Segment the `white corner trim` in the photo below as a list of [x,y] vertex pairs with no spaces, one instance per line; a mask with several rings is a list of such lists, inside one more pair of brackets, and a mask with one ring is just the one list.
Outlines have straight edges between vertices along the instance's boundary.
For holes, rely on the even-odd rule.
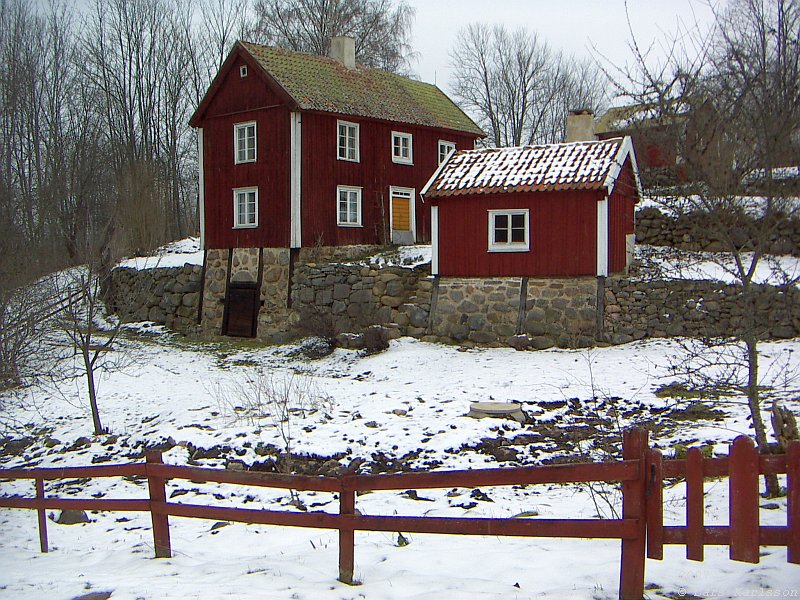
[[200,249],[205,249],[205,201],[204,178],[204,164],[203,135],[203,128],[197,128],[198,158],[198,207],[200,234]]
[[291,112],[290,117],[290,241],[290,248],[300,248],[302,244],[302,209],[301,205],[302,193],[302,174],[301,170],[302,164],[302,118],[300,112]]
[[608,276],[608,268],[609,230],[608,195],[597,202],[597,276]]
[[631,137],[626,135],[622,140],[620,147],[603,185],[610,194],[614,188],[623,166],[627,158],[630,158],[636,186],[638,194],[641,198],[641,184],[637,162]]
[[431,236],[432,250],[431,273],[433,276],[439,275],[439,231],[438,206],[431,206]]

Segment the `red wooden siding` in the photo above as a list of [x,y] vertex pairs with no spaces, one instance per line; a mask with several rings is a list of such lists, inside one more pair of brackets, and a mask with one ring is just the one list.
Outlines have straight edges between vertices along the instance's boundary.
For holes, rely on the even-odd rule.
[[[439,139],[454,142],[459,150],[474,147],[474,136],[416,126],[371,120],[349,116],[307,112],[302,115],[302,246],[309,246],[320,242],[324,245],[385,244],[384,231],[389,235],[389,186],[411,188],[415,190],[416,233],[418,241],[430,241],[430,210],[420,201],[419,192],[438,166],[438,143]],[[337,201],[336,190],[339,185],[362,187],[362,227],[337,227]],[[356,163],[337,159],[337,119],[360,124],[360,161]],[[413,165],[392,163],[391,131],[412,134]]]
[[[439,274],[443,276],[479,277],[484,276],[580,276],[596,274],[597,208],[598,191],[568,190],[551,192],[492,194],[435,199],[433,203],[439,206]],[[488,252],[488,210],[529,208],[530,236],[530,250],[526,252]]]
[[609,199],[609,273],[615,273],[623,271],[626,266],[626,234],[634,234],[634,217],[635,205],[638,200],[634,178],[630,159],[627,159],[618,178],[614,189]]
[[[290,113],[287,107],[280,105],[282,99],[269,89],[254,67],[250,65],[248,77],[240,78],[239,66],[246,63],[240,56],[233,63],[209,105],[199,125],[203,127],[206,243],[206,248],[257,247],[284,247],[289,245],[289,225],[290,221],[289,184]],[[250,229],[233,229],[233,189],[254,186],[259,188],[258,227]],[[257,159],[255,163],[234,164],[233,132],[235,123],[257,121]]]

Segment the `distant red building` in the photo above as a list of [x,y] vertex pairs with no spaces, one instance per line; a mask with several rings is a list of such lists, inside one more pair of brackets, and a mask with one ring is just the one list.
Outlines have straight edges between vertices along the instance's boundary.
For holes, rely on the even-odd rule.
[[630,137],[607,140],[506,148],[458,151],[452,155],[423,189],[423,197],[430,205],[433,235],[433,274],[454,277],[529,276],[603,276],[625,270],[634,235],[634,209],[641,196],[635,155]]
[[429,212],[424,209],[418,192],[451,150],[470,148],[483,133],[438,87],[379,70],[363,68],[355,64],[352,38],[335,38],[332,45],[336,59],[239,42],[235,45],[189,123],[199,131],[201,228],[204,248],[292,248],[362,244],[407,243],[430,239]]

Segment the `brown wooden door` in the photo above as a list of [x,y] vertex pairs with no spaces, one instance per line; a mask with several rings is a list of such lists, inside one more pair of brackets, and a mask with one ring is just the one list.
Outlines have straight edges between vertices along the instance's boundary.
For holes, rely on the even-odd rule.
[[230,284],[223,324],[223,334],[228,336],[245,337],[255,337],[257,332],[257,319],[259,304],[258,290],[255,283],[247,282],[234,282]]

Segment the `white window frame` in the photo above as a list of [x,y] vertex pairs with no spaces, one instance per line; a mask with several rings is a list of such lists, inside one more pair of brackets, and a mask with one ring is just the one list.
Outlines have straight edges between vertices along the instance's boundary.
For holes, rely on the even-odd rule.
[[[258,227],[258,220],[259,192],[258,187],[247,187],[243,188],[237,188],[233,189],[233,199],[234,229],[249,229]],[[241,196],[248,195],[253,194],[254,203],[252,212],[253,222],[249,222],[248,217],[250,213],[245,204],[245,211],[241,213],[239,200]]]
[[[413,165],[413,138],[412,134],[402,132],[392,131],[391,135],[392,155],[392,161],[395,163],[402,164]],[[408,156],[403,155],[403,147],[402,140],[407,141]]]
[[248,69],[247,65],[241,65],[239,69],[241,79],[247,77],[248,73]]
[[[337,120],[336,140],[337,152],[337,159],[352,162],[360,162],[360,127],[358,123],[350,122],[341,120]],[[343,127],[354,130],[354,140],[353,157],[349,157],[350,151],[349,143],[341,144],[342,138],[341,128]],[[349,142],[350,136],[348,132],[345,136]]]
[[[337,226],[342,227],[362,227],[362,187],[346,186],[341,185],[337,186],[336,203]],[[343,221],[341,211],[342,193],[347,194],[347,219]],[[355,221],[350,220],[350,202],[354,196],[356,203],[356,217]]]
[[442,164],[456,148],[456,144],[453,142],[445,140],[438,140],[438,165]]
[[[492,209],[488,211],[488,252],[526,252],[530,250],[530,226],[529,209]],[[495,242],[495,219],[499,216],[507,216],[509,220],[509,239],[511,236],[511,220],[513,216],[524,215],[524,242],[514,242],[510,241],[504,242]]]
[[[250,121],[248,122],[238,123],[234,125],[234,154],[235,164],[252,163],[257,161],[257,126],[256,121]],[[239,141],[239,131],[245,130],[244,146],[240,148]],[[247,134],[247,129],[252,127],[253,134],[251,139]],[[252,138],[252,148],[249,143]],[[249,156],[252,149],[252,157]]]

